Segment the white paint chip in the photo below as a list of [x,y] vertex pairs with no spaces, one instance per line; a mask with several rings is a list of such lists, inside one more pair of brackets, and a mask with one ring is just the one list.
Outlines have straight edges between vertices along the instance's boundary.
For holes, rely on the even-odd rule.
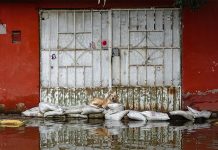
[[0,24],[0,34],[6,34],[6,24]]

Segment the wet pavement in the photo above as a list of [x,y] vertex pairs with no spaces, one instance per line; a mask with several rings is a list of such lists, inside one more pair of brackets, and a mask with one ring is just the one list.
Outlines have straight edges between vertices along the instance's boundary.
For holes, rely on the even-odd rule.
[[27,126],[16,128],[4,128],[0,127],[0,150],[66,150],[85,150],[102,149],[107,150],[112,149],[117,150],[122,149],[126,150],[141,149],[168,149],[179,149],[194,150],[218,149],[218,120],[209,120],[203,123],[194,124],[191,122],[180,123],[164,122],[153,122],[131,121],[119,121],[97,120],[69,120],[59,121],[39,119],[30,119],[18,118],[25,120]]

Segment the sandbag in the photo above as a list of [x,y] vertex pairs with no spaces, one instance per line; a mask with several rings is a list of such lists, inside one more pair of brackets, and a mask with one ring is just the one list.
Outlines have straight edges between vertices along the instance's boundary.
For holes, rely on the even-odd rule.
[[39,111],[44,114],[45,112],[50,111],[54,111],[56,110],[59,111],[57,110],[62,111],[64,110],[59,106],[57,106],[51,103],[44,102],[40,102],[39,105]]
[[87,114],[98,113],[103,112],[104,109],[100,108],[98,108],[90,106],[86,106],[82,108],[82,113],[80,114],[86,115]]
[[190,111],[194,118],[198,118],[202,117],[207,119],[211,116],[211,112],[205,110],[201,111],[198,111],[188,106],[187,105],[188,111]]
[[65,114],[78,114],[82,113],[82,108],[86,106],[87,105],[80,105],[78,106],[72,106],[65,108]]
[[61,110],[55,110],[53,111],[49,111],[44,113],[44,117],[53,116],[57,116],[64,115],[64,112]]
[[194,119],[193,115],[188,111],[176,110],[178,111],[173,111],[169,112],[170,115],[175,116],[176,115],[181,116],[189,120],[193,121]]
[[124,106],[121,104],[115,103],[111,103],[113,104],[109,104],[108,107],[111,109],[105,110],[104,111],[103,113],[106,115],[111,115],[124,110]]
[[123,109],[124,111],[124,106],[122,104],[118,103],[110,103],[112,104],[108,104],[108,108],[113,110],[116,109]]
[[67,117],[76,118],[84,118],[85,119],[89,117],[87,115],[77,114],[68,114]]
[[149,111],[144,111],[140,113],[145,116],[147,120],[154,121],[158,121],[169,120],[170,119],[168,115],[169,114],[159,112]]
[[146,117],[139,112],[130,110],[128,114],[127,115],[129,119],[141,121],[146,121]]
[[22,113],[23,116],[30,117],[43,117],[43,114],[39,111],[39,107],[36,107],[32,108],[23,112]]
[[128,110],[123,110],[125,111],[121,111],[114,114],[105,114],[105,119],[112,120],[120,120],[130,111]]

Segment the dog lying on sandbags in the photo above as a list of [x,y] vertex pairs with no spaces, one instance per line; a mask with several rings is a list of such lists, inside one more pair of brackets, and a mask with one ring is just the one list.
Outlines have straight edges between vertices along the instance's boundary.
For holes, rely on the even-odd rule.
[[106,93],[105,98],[101,98],[97,97],[92,100],[89,105],[94,106],[96,106],[102,108],[107,108],[108,104],[113,103],[117,103],[118,101],[118,94],[117,96],[116,92],[114,92],[111,90],[110,90]]

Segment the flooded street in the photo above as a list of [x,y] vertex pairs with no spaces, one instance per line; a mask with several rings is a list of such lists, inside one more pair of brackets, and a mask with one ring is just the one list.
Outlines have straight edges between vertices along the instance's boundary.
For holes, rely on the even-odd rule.
[[210,149],[218,149],[218,124],[214,121],[210,120],[202,124],[194,124],[191,122],[187,122],[183,124],[175,125],[175,123],[165,122],[152,122],[130,121],[122,122],[118,121],[98,120],[79,120],[57,121],[38,119],[27,119],[25,127],[13,128],[0,128],[0,150],[12,150],[16,149],[29,150],[49,150],[47,149],[56,150],[79,150],[102,149],[106,150],[113,149],[115,150],[124,149],[188,149],[186,150],[197,149],[201,150]]

